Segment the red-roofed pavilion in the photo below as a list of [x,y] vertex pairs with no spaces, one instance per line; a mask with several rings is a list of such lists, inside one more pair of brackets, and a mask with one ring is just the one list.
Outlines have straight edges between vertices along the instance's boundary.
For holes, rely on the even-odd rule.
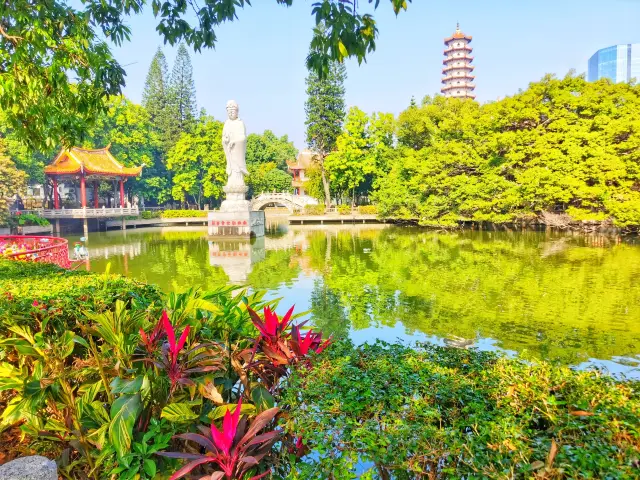
[[87,207],[86,191],[86,181],[93,182],[93,196],[94,208],[98,208],[98,185],[100,181],[109,180],[115,180],[119,182],[120,192],[120,204],[122,208],[125,204],[124,182],[130,177],[136,177],[140,175],[143,167],[125,167],[116,160],[109,150],[110,144],[106,147],[101,149],[88,149],[77,147],[62,150],[51,164],[45,167],[45,176],[52,178],[54,207],[56,210],[60,209],[60,201],[58,189],[58,180],[62,178],[79,179],[80,183],[80,200],[82,209]]

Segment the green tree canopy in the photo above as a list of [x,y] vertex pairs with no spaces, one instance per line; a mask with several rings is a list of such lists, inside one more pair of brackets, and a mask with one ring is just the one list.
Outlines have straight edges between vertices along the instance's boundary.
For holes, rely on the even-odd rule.
[[196,123],[192,132],[183,134],[169,153],[167,166],[173,173],[172,195],[175,200],[184,201],[190,198],[201,208],[206,200],[216,200],[220,198],[226,179],[226,161],[221,141],[223,123],[210,117],[203,117]]
[[9,213],[9,199],[16,194],[24,193],[26,186],[26,176],[24,172],[18,170],[10,157],[6,154],[4,141],[0,138],[0,224],[5,222]]
[[276,163],[271,162],[248,165],[249,175],[247,179],[250,190],[249,195],[258,195],[263,192],[290,192],[292,189],[292,176],[277,167]]
[[184,44],[180,44],[172,72],[170,82],[168,94],[168,112],[174,120],[174,125],[175,131],[169,132],[172,138],[178,138],[182,132],[189,131],[195,121],[197,114],[196,93],[195,84],[193,78],[193,70],[189,54]]
[[275,163],[276,167],[284,171],[287,171],[287,162],[295,160],[298,152],[292,141],[290,141],[287,135],[278,138],[271,130],[265,130],[263,134],[249,134],[247,138],[247,144],[246,161],[248,166],[269,163]]
[[[125,72],[113,57],[109,46],[102,38],[118,46],[130,39],[130,30],[126,23],[127,16],[142,13],[146,0],[84,0],[78,3],[67,0],[14,0],[0,3],[0,109],[7,111],[9,124],[31,148],[48,151],[61,143],[65,145],[76,144],[98,113],[105,109],[104,98],[109,95],[119,95],[125,83]],[[307,66],[323,75],[329,72],[331,62],[353,57],[361,63],[374,48],[378,30],[373,16],[356,7],[356,0],[319,0],[311,5],[316,24],[325,26],[314,30]],[[204,47],[214,47],[217,41],[216,29],[222,24],[236,20],[242,9],[252,4],[247,0],[209,0],[198,5],[192,2],[172,0],[148,0],[158,21],[157,30],[163,40],[173,45],[183,40],[197,51]],[[389,0],[396,15],[407,6],[408,0]],[[294,0],[276,0],[274,5],[291,6]],[[375,10],[381,1],[368,0]]]
[[107,112],[99,116],[94,126],[89,133],[89,138],[83,145],[93,148],[101,148],[111,143],[111,151],[118,161],[127,166],[144,166],[142,175],[133,182],[127,182],[128,187],[134,192],[143,195],[145,199],[163,203],[169,199],[170,187],[167,177],[167,171],[162,160],[162,144],[161,139],[152,122],[148,111],[140,105],[135,104],[122,96],[111,98]]
[[398,121],[399,150],[387,176],[380,178],[375,198],[383,215],[404,218],[417,218],[423,224],[453,225],[460,220],[510,222],[551,214],[566,215],[569,220],[613,220],[617,226],[640,226],[640,85],[614,84],[606,80],[590,83],[582,77],[569,74],[563,79],[547,76],[515,96],[481,106],[473,101],[439,97],[425,99],[421,107],[411,107],[400,115]]

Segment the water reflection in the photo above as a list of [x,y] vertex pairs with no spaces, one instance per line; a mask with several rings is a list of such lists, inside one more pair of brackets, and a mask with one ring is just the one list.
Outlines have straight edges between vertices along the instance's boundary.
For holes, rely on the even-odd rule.
[[640,249],[637,241],[611,237],[568,235],[540,232],[498,232],[476,231],[445,233],[406,228],[385,228],[381,226],[347,226],[291,227],[276,224],[269,227],[269,235],[253,245],[209,242],[203,229],[175,230],[132,230],[124,238],[121,232],[94,235],[88,244],[92,270],[103,271],[109,260],[111,269],[171,290],[199,286],[210,289],[225,282],[246,283],[258,289],[267,289],[273,297],[284,297],[283,306],[295,303],[298,311],[310,309],[313,322],[323,329],[361,341],[379,337],[387,340],[420,338],[461,347],[498,348],[527,357],[544,358],[574,365],[597,365],[637,375],[640,358]]

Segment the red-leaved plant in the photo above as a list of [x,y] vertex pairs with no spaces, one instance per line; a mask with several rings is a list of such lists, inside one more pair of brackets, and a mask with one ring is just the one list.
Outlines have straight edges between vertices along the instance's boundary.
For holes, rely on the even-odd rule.
[[[194,381],[189,378],[192,374],[220,370],[224,366],[218,351],[219,347],[215,343],[197,344],[193,345],[190,349],[183,351],[190,331],[190,326],[186,327],[178,339],[176,339],[176,333],[166,313],[164,311],[161,319],[149,336],[141,332],[141,340],[151,357],[142,360],[153,364],[160,369],[166,372],[171,384],[169,395],[172,395],[176,388],[181,385],[195,385]],[[167,340],[158,352],[159,340],[162,336],[166,336]],[[162,330],[157,326],[161,325]]]
[[[276,430],[260,433],[274,418],[278,412],[278,407],[270,408],[256,416],[252,423],[248,424],[246,416],[241,415],[242,398],[240,399],[233,414],[227,409],[223,421],[222,430],[218,430],[212,422],[210,428],[198,425],[198,429],[204,434],[187,433],[174,436],[201,445],[204,454],[195,454],[175,452],[158,452],[160,456],[192,460],[173,474],[169,480],[176,480],[185,476],[197,467],[208,464],[214,464],[219,470],[201,477],[200,480],[219,480],[223,479],[234,480],[243,479],[270,451],[272,446],[282,433]],[[270,474],[269,471],[252,476],[250,480],[256,480]]]

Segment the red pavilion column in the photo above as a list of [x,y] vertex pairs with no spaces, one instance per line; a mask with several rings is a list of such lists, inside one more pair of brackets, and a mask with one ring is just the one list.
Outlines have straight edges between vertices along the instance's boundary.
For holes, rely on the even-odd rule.
[[52,177],[53,185],[53,191],[54,209],[59,209],[60,207],[57,178],[56,177]]
[[95,181],[94,179],[93,186],[93,200],[94,208],[99,208],[98,186],[98,181]]
[[121,207],[124,207],[125,205],[125,200],[124,185],[124,181],[121,177],[120,182],[120,203]]
[[86,183],[84,174],[81,174],[80,181],[81,206],[82,208],[86,208]]

